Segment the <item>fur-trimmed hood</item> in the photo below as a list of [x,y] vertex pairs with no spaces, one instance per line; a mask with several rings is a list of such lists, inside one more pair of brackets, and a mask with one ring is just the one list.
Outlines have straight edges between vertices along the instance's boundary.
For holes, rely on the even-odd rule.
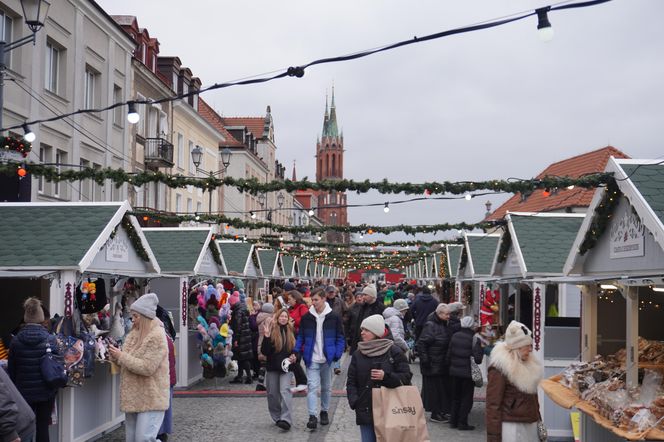
[[520,359],[517,352],[509,350],[504,342],[500,342],[495,345],[490,355],[490,365],[499,370],[508,380],[513,385],[519,390],[527,394],[536,394],[540,382],[543,378],[544,370],[541,362],[532,352],[529,356],[529,359],[525,362]]

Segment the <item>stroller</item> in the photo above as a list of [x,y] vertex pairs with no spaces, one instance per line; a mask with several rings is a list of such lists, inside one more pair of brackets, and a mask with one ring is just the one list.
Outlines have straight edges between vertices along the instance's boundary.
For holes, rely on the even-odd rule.
[[413,363],[417,357],[416,344],[415,339],[414,326],[412,321],[406,323],[404,328],[405,332],[405,340],[408,346],[409,350],[407,356],[409,363]]

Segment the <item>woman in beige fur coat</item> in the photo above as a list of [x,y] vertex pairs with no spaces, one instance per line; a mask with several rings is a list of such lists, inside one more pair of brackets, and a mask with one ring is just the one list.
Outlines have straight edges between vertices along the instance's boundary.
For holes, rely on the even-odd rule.
[[122,350],[115,347],[109,347],[111,357],[120,367],[121,380],[120,385],[120,407],[126,416],[126,442],[142,441],[155,441],[166,410],[169,406],[169,373],[168,350],[164,328],[160,320],[155,318],[158,299],[156,294],[149,293],[142,296],[130,306],[133,324],[132,329],[128,335]]
[[532,353],[532,333],[525,325],[513,320],[506,330],[504,342],[499,342],[491,352],[488,373],[488,380],[486,396],[486,416],[487,442],[515,441],[524,442],[535,442],[546,439],[544,428],[537,428],[541,419],[537,392],[539,384],[543,377],[543,365]]

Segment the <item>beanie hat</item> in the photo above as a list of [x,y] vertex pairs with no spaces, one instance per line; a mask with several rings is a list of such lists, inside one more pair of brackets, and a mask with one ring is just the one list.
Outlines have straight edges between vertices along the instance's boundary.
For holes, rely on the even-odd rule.
[[466,316],[462,318],[461,317],[460,324],[462,328],[471,328],[473,328],[472,327],[474,323],[474,319],[470,316]]
[[532,345],[532,332],[522,323],[513,320],[508,326],[504,337],[506,346],[511,350],[526,346]]
[[396,309],[400,311],[405,310],[409,308],[407,301],[404,299],[398,299],[394,302],[393,307]]
[[290,291],[295,290],[295,286],[292,282],[288,281],[283,286],[283,290],[286,291]]
[[261,312],[270,313],[270,314],[274,313],[274,306],[272,303],[266,302],[262,305],[261,310]]
[[213,285],[208,285],[206,291],[205,295],[205,299],[206,303],[211,297],[214,297],[216,301],[219,296],[218,293],[216,289]]
[[362,293],[373,298],[377,298],[377,292],[375,286],[376,285],[367,285],[367,286],[363,288]]
[[336,288],[334,285],[328,285],[325,290],[327,294],[328,293],[331,293],[336,292],[337,289]]
[[365,329],[369,331],[375,335],[379,338],[382,338],[385,333],[385,322],[383,316],[378,314],[376,314],[368,317],[362,321],[361,325],[361,329]]
[[228,337],[229,332],[229,328],[228,324],[224,323],[219,330],[220,335],[223,337]]
[[135,302],[131,305],[130,310],[138,313],[150,319],[154,319],[156,315],[156,310],[159,300],[155,293],[147,293],[138,298]]
[[463,304],[460,302],[454,302],[449,304],[451,314],[453,312],[455,312],[463,309]]
[[238,292],[234,292],[229,299],[229,303],[231,307],[232,307],[240,301],[239,293]]
[[45,321],[44,314],[41,302],[39,299],[33,297],[27,298],[24,303],[24,322],[27,324],[31,323],[38,324]]

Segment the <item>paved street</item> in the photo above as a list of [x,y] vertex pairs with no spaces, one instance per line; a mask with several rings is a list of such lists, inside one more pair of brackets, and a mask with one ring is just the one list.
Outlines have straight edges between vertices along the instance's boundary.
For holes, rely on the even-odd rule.
[[[330,411],[331,425],[312,431],[305,428],[308,417],[305,396],[294,397],[294,426],[289,432],[284,432],[276,427],[269,418],[265,396],[252,393],[256,385],[228,385],[229,377],[217,380],[207,380],[195,385],[184,394],[198,394],[205,397],[187,397],[179,396],[174,399],[174,431],[169,440],[178,441],[236,441],[243,437],[249,437],[256,441],[335,441],[352,442],[359,441],[359,430],[355,422],[355,414],[349,407],[343,390],[345,382],[345,369],[349,360],[344,360],[342,375],[335,376],[333,387],[334,392]],[[445,424],[428,422],[429,433],[432,441],[475,441],[484,439],[484,401],[476,400],[468,422],[477,427],[473,432],[462,432],[451,429]],[[117,442],[124,441],[124,428],[121,427],[100,439],[105,442]],[[419,387],[422,383],[418,363],[410,365],[414,375],[413,383]],[[483,397],[485,389],[476,389],[476,397]],[[245,395],[237,390],[247,391]]]

